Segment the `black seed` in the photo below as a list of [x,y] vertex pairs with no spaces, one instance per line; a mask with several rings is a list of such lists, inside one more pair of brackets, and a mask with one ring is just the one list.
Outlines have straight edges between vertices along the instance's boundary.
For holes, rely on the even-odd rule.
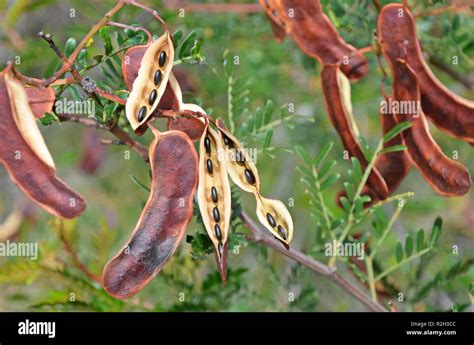
[[218,223],[220,220],[220,215],[219,211],[217,207],[214,207],[213,210],[213,215],[214,221]]
[[154,78],[154,84],[158,86],[161,82],[162,78],[162,74],[161,70],[157,70],[155,73]]
[[207,154],[210,154],[211,152],[211,142],[208,136],[206,136],[205,139],[204,143]]
[[159,56],[159,66],[162,67],[165,65],[166,61],[167,55],[165,51],[162,51]]
[[253,174],[249,169],[245,169],[245,177],[248,183],[252,185],[254,185],[256,181],[255,182],[255,178]]
[[221,257],[223,253],[223,243],[220,241],[219,240],[218,247],[218,252]]
[[222,234],[221,229],[219,225],[220,224],[215,224],[214,231],[215,229],[215,234],[219,242],[220,241],[222,240]]
[[224,144],[230,148],[234,146],[233,145],[231,141],[228,137],[224,135],[223,137],[224,143]]
[[213,165],[211,160],[209,159],[208,158],[206,164],[208,173],[212,175],[213,171]]
[[245,161],[245,158],[242,152],[238,150],[237,150],[235,155],[237,163],[241,165],[244,165]]
[[270,226],[274,228],[276,226],[276,222],[273,216],[269,213],[267,213],[266,218],[267,216],[267,220],[270,225]]
[[217,203],[218,201],[218,196],[217,189],[213,186],[211,189],[211,196],[214,203]]
[[157,96],[157,90],[155,89],[154,88],[150,94],[149,99],[149,104],[152,105],[155,103]]
[[137,117],[139,122],[143,121],[145,117],[147,112],[147,108],[146,106],[142,106],[139,111]]
[[282,226],[280,225],[278,225],[277,229],[279,234],[280,234],[280,235],[285,241],[287,238],[286,233]]

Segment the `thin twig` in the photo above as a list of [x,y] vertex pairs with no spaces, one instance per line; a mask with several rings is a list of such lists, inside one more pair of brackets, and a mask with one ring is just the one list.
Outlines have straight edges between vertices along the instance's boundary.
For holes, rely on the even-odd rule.
[[56,114],[61,122],[72,122],[79,123],[87,127],[91,127],[99,129],[108,131],[115,135],[118,139],[135,151],[144,161],[148,162],[149,158],[147,149],[143,145],[136,141],[132,138],[124,131],[115,125],[111,126],[102,125],[98,123],[93,119],[81,116],[74,115]]
[[385,307],[379,303],[371,300],[365,293],[361,291],[335,271],[328,266],[292,248],[287,249],[277,240],[263,234],[259,228],[245,212],[241,212],[240,216],[247,228],[251,231],[252,235],[250,239],[254,242],[262,244],[303,265],[315,272],[325,277],[340,286],[372,311],[382,312],[387,311]]
[[101,280],[100,277],[91,272],[85,264],[81,262],[81,261],[78,257],[76,252],[72,246],[67,239],[65,234],[64,233],[64,226],[62,220],[61,222],[59,236],[63,244],[66,251],[70,254],[73,261],[75,265],[79,269],[90,278],[96,282],[100,284],[101,284]]

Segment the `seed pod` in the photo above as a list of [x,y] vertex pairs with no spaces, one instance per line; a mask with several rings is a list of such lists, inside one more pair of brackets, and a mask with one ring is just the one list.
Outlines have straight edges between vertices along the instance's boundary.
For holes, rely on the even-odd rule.
[[[286,246],[291,242],[293,235],[293,224],[291,215],[285,206],[281,201],[264,198],[260,193],[260,180],[257,169],[241,143],[226,128],[224,123],[219,119],[217,123],[221,137],[223,143],[228,142],[224,146],[228,171],[234,183],[243,190],[254,194],[257,202],[257,215],[260,222],[278,239]],[[243,162],[238,162],[235,158],[238,150],[245,159]],[[270,214],[277,226],[272,226],[268,220],[267,214]]]
[[[417,112],[408,114],[396,114],[397,122],[408,121],[412,123],[412,127],[402,132],[403,138],[407,146],[409,154],[412,160],[425,179],[436,192],[442,195],[449,196],[458,196],[466,194],[469,190],[471,185],[471,178],[469,173],[463,165],[445,156],[440,148],[430,135],[428,124],[422,111],[419,108]],[[419,105],[420,95],[417,79],[414,71],[403,60],[397,60],[393,68],[393,91],[394,99],[398,102],[413,102]]]
[[43,117],[45,113],[52,113],[55,101],[55,93],[53,88],[51,87],[42,88],[38,87],[24,87],[29,103],[30,108],[33,113],[35,118],[39,118]]
[[474,102],[460,97],[451,91],[436,78],[425,61],[416,34],[416,23],[414,18],[407,7],[400,4],[389,4],[383,7],[378,20],[378,36],[381,43],[382,51],[391,64],[395,64],[397,58],[406,59],[413,70],[418,80],[421,94],[421,105],[424,113],[438,128],[450,135],[468,142],[474,143]]
[[[351,100],[350,99],[350,85],[348,80],[343,73],[342,74],[337,66],[328,65],[323,68],[321,75],[325,107],[332,123],[339,135],[346,150],[360,161],[362,167],[366,169],[368,165],[368,161],[365,157],[358,141],[353,120]],[[388,195],[388,188],[383,178],[377,169],[373,168],[368,178],[368,184],[380,199],[385,199]]]
[[342,71],[349,79],[357,80],[366,75],[368,71],[368,62],[362,53],[358,52],[356,48],[346,43],[340,36],[328,17],[324,13],[320,1],[316,0],[309,1],[305,0],[260,0],[260,3],[268,17],[275,26],[280,26],[281,30],[276,32],[281,36],[284,33],[290,33],[295,41],[303,52],[307,55],[317,59],[322,65],[339,63]]
[[[394,193],[408,174],[412,165],[407,150],[385,153],[377,157],[375,164],[376,169],[378,170],[386,182],[390,195]],[[380,114],[382,124],[383,134],[387,134],[391,129],[397,125],[397,122],[394,114]],[[361,195],[370,195],[371,201],[363,205],[367,208],[380,200],[374,191],[373,191],[366,185],[362,190]],[[404,143],[402,135],[400,134],[384,144],[384,148],[391,147],[397,145],[403,145]],[[346,191],[342,191],[337,194],[336,201],[341,208],[340,199],[342,197],[347,197]]]
[[8,70],[0,73],[0,132],[2,133],[0,149],[0,159],[6,168],[13,182],[31,199],[48,212],[63,218],[74,218],[81,214],[86,206],[84,199],[72,190],[63,182],[55,176],[55,165],[37,125],[35,117],[29,105],[26,92],[21,83],[9,75]]
[[192,217],[193,209],[193,197],[198,183],[198,160],[196,152],[191,140],[184,133],[177,131],[171,131],[160,133],[152,128],[155,138],[150,147],[149,153],[152,170],[152,178],[151,193],[139,219],[138,223],[129,240],[123,249],[106,264],[102,275],[104,289],[111,295],[117,298],[129,298],[141,290],[149,281],[155,277],[174,252],[179,244]]
[[[227,167],[223,156],[224,150],[219,134],[208,125],[207,125],[203,133],[200,143],[200,159],[199,178],[198,201],[201,215],[207,232],[215,248],[215,254],[222,280],[226,281],[227,263],[228,233],[229,229],[231,212],[231,193],[229,184]],[[212,162],[212,174],[209,173],[208,162]],[[209,142],[209,149],[206,151],[206,142]]]
[[[134,81],[129,97],[126,104],[126,111],[127,117],[134,131],[137,131],[147,120],[157,107],[162,97],[165,92],[171,70],[173,66],[174,54],[174,46],[168,31],[154,42],[148,45],[140,64],[138,75]],[[166,54],[165,64],[161,67],[160,63],[160,56],[162,53]],[[151,105],[149,104],[150,96],[154,92],[158,93]],[[157,73],[161,75],[158,81],[156,77]],[[134,53],[138,54],[139,50]]]

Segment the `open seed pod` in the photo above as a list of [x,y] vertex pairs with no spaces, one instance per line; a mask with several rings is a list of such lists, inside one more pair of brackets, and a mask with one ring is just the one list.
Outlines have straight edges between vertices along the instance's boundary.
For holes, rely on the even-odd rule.
[[214,246],[216,258],[221,276],[222,280],[226,280],[227,263],[228,233],[230,224],[231,208],[231,192],[227,174],[228,174],[222,142],[220,135],[208,125],[205,130],[200,141],[199,185],[198,192],[198,201],[201,215],[207,232]]
[[[172,40],[168,31],[153,43],[149,44],[141,60],[138,75],[135,79],[128,99],[126,103],[126,115],[134,131],[143,132],[143,128],[140,129],[147,121],[160,102],[162,97],[165,92],[169,77],[173,66],[174,58],[174,49]],[[138,54],[140,52],[134,51]],[[129,78],[127,74],[126,79]]]
[[37,125],[35,116],[30,106],[27,93],[21,83],[13,77],[8,69],[0,73],[0,132],[2,133],[0,149],[0,158],[14,183],[31,199],[51,214],[65,218],[75,218],[84,211],[86,204],[82,197],[69,188],[66,184],[56,177],[54,162]]
[[264,198],[260,193],[260,180],[257,169],[255,165],[250,158],[247,152],[237,138],[230,133],[226,128],[224,123],[219,119],[217,123],[224,146],[228,172],[235,184],[245,191],[255,195],[257,206],[256,211],[260,222],[279,240],[287,247],[291,241],[293,236],[293,223],[291,215],[284,204],[278,200]]
[[[351,155],[357,158],[364,169],[368,167],[368,162],[363,152],[358,139],[358,133],[353,116],[352,111],[350,84],[346,76],[342,73],[337,65],[325,65],[322,71],[321,75],[325,106],[330,119],[333,125],[338,133],[345,148]],[[376,194],[378,198],[383,199],[387,198],[389,192],[385,181],[378,170],[373,168],[368,178],[368,185]]]

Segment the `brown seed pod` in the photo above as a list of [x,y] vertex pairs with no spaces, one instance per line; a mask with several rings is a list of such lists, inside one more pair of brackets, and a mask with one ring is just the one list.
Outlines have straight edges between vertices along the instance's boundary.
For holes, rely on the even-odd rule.
[[416,74],[419,84],[421,95],[421,105],[424,113],[438,128],[450,135],[469,142],[474,142],[474,102],[457,96],[439,81],[432,72],[423,57],[419,41],[416,36],[416,22],[409,9],[401,4],[388,4],[382,9],[378,21],[378,36],[385,56],[393,66],[397,58],[405,59]]
[[[469,190],[471,186],[471,178],[469,173],[463,165],[445,156],[440,148],[430,135],[428,124],[424,115],[420,108],[416,112],[408,114],[396,114],[397,122],[408,121],[412,123],[412,127],[402,132],[403,139],[407,146],[409,154],[414,164],[422,174],[425,179],[436,192],[442,195],[449,196],[458,196],[466,194]],[[398,102],[413,102],[418,105],[421,97],[415,72],[409,67],[407,63],[401,60],[397,60],[393,66],[393,91],[394,99]]]
[[[324,101],[326,109],[332,123],[339,135],[345,148],[350,154],[358,159],[362,167],[366,170],[368,163],[357,139],[357,135],[354,129],[355,125],[353,122],[352,107],[350,97],[350,83],[346,77],[336,65],[325,65],[321,73],[322,85],[324,96]],[[386,183],[378,170],[373,168],[368,178],[368,185],[376,194],[378,198],[383,199],[387,198],[389,191]]]
[[197,187],[198,179],[198,158],[193,143],[184,133],[177,131],[171,131],[160,133],[152,127],[155,138],[150,147],[149,153],[152,170],[152,178],[151,193],[134,231],[124,248],[108,262],[104,269],[102,277],[104,289],[111,295],[117,298],[129,298],[141,290],[149,281],[155,277],[177,248],[192,217],[193,211],[193,197]]
[[8,71],[3,71],[0,75],[0,132],[3,133],[0,148],[0,159],[6,168],[11,178],[27,196],[47,211],[59,217],[68,218],[75,218],[84,211],[86,204],[82,197],[69,188],[66,184],[56,177],[54,162],[39,130],[33,113],[29,105],[26,91],[20,83],[11,77]]
[[[303,52],[307,55],[317,59],[322,65],[340,63],[341,70],[349,78],[354,80],[359,79],[366,75],[368,71],[368,62],[366,58],[352,46],[346,43],[341,37],[329,19],[324,13],[320,1],[316,0],[309,1],[305,0],[258,0],[271,21],[280,41],[286,34],[290,33],[295,41]],[[278,26],[280,30],[276,29]]]
[[264,198],[260,193],[260,180],[257,169],[243,146],[236,137],[227,130],[223,121],[219,119],[217,123],[225,151],[225,158],[229,175],[235,184],[245,191],[254,194],[257,202],[256,212],[260,222],[278,239],[287,246],[291,242],[293,235],[293,223],[291,215],[284,204],[278,200]]
[[199,185],[198,192],[198,201],[201,214],[206,230],[214,246],[216,259],[223,282],[226,280],[227,264],[228,233],[229,229],[231,212],[231,196],[230,185],[228,180],[227,169],[221,137],[210,126],[206,126],[200,141]]
[[[401,151],[385,153],[377,157],[375,164],[376,169],[380,172],[386,183],[390,194],[394,193],[408,174],[412,164],[406,150]],[[381,118],[383,133],[385,135],[397,124],[396,119],[394,114],[380,114]],[[367,185],[362,190],[361,195],[370,195],[371,201],[364,204],[365,208],[372,205],[380,200],[375,193]],[[384,144],[384,148],[400,145],[404,144],[403,138],[400,134]],[[347,197],[346,191],[338,192],[337,200],[338,204],[341,196]]]
[[[126,111],[127,117],[134,131],[136,131],[147,122],[150,116],[157,107],[165,91],[174,61],[174,47],[169,32],[164,32],[166,33],[154,42],[148,45],[147,49],[141,61],[138,75],[134,81],[129,97],[126,104]],[[126,79],[129,78],[128,73]]]
[[24,87],[29,101],[29,105],[36,119],[43,117],[45,113],[49,113],[53,111],[55,100],[55,93],[53,88],[51,87],[42,88],[38,87]]

